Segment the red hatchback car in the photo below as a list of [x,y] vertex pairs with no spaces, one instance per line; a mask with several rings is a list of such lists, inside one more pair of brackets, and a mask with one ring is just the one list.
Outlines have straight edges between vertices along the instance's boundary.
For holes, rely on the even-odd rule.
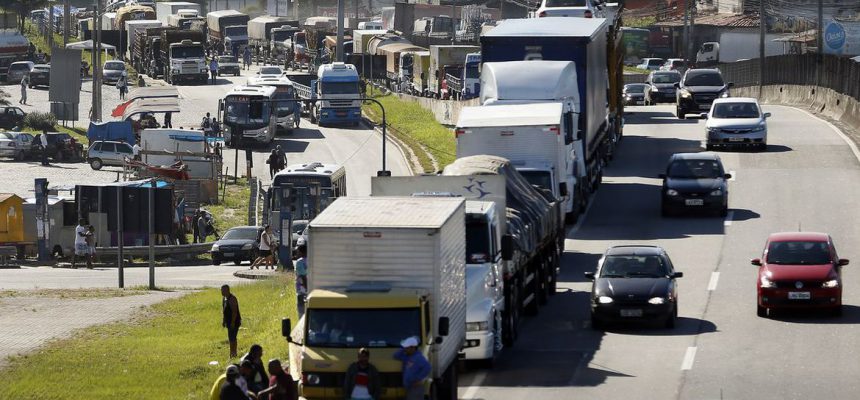
[[770,309],[795,308],[821,308],[829,310],[835,315],[840,315],[842,308],[842,290],[841,267],[849,263],[848,259],[839,259],[830,234],[805,232],[772,233],[768,238],[762,259],[752,259],[751,263],[759,267],[757,286],[757,316],[766,317]]

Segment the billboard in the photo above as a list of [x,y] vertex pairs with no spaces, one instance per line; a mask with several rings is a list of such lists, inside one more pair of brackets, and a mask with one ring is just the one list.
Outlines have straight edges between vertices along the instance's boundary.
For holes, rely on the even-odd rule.
[[834,19],[825,24],[823,32],[824,38],[823,42],[824,52],[828,54],[851,56],[860,55],[860,22],[852,21],[839,21]]
[[81,50],[75,49],[70,49],[54,48],[52,51],[49,87],[49,101],[53,102],[70,103],[78,103],[80,98],[81,90]]

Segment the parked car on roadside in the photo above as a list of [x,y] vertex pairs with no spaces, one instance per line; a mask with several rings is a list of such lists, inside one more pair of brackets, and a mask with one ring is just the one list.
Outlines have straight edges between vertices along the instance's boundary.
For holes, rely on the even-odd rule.
[[710,110],[714,100],[718,98],[726,98],[730,96],[729,89],[733,84],[725,82],[719,70],[715,69],[690,69],[684,75],[682,80],[677,84],[676,99],[676,114],[679,119],[684,119],[687,113],[698,113],[705,112]]
[[240,76],[241,66],[237,58],[233,56],[218,56],[218,75],[226,75],[231,74],[235,76]]
[[767,149],[767,120],[772,114],[763,112],[757,100],[753,98],[727,98],[715,100],[709,113],[702,114],[707,118],[706,125],[706,149],[711,150],[716,146],[743,146],[763,150]]
[[602,18],[606,16],[601,5],[603,1],[595,0],[542,0],[540,7],[537,9],[536,14],[539,17],[573,17],[596,18]]
[[841,268],[849,264],[849,260],[839,258],[832,237],[827,233],[804,232],[772,233],[768,238],[761,258],[752,259],[751,264],[759,267],[757,277],[757,316],[766,317],[775,309],[823,309],[837,316],[842,313],[842,284]]
[[655,71],[650,73],[646,81],[647,86],[645,90],[645,105],[651,105],[663,102],[675,102],[676,98],[676,89],[675,84],[681,81],[681,74],[676,71]]
[[725,217],[728,211],[728,187],[727,180],[731,178],[725,171],[719,156],[713,153],[676,153],[671,156],[665,173],[658,176],[663,180],[662,191],[661,212],[664,217],[683,211],[704,212],[709,211]]
[[664,60],[661,58],[643,58],[640,63],[636,68],[653,71],[658,70],[664,64]]
[[32,88],[39,86],[50,86],[50,64],[36,64],[30,72],[29,76],[30,78],[29,83],[29,87]]
[[212,259],[214,265],[219,265],[223,262],[228,261],[233,261],[235,265],[239,265],[244,261],[249,261],[253,262],[257,257],[259,246],[259,241],[264,227],[254,226],[238,226],[229,229],[213,244],[210,252]]
[[687,69],[687,64],[684,59],[676,58],[668,58],[665,62],[659,69],[661,71],[677,71],[682,73]]
[[33,68],[35,63],[31,61],[17,61],[9,65],[6,78],[8,83],[19,83],[27,75],[28,75]]
[[115,60],[105,61],[102,71],[102,84],[115,84],[126,71],[126,67],[124,61]]
[[0,129],[11,129],[22,126],[24,118],[27,114],[21,108],[13,106],[5,106],[0,108]]
[[626,105],[645,105],[645,91],[648,86],[649,85],[642,83],[625,84],[622,93],[625,106]]
[[19,132],[0,132],[0,157],[9,157],[19,161],[24,159],[28,155],[33,138],[32,134]]
[[586,272],[585,276],[593,281],[591,293],[591,319],[593,328],[600,329],[609,322],[620,323],[646,321],[655,321],[668,328],[674,328],[678,313],[678,293],[676,279],[684,276],[681,272],[676,272],[668,255],[664,249],[658,246],[637,245],[633,246],[615,246],[608,249],[600,260],[596,272]]
[[47,151],[49,158],[56,162],[71,161],[78,161],[82,159],[83,155],[83,145],[77,141],[67,133],[55,132],[47,132],[48,149],[43,149],[41,143],[41,137],[42,133],[36,134],[31,145],[31,154],[35,157],[40,158],[43,151]]
[[87,161],[93,170],[100,170],[104,165],[115,166],[122,166],[126,158],[132,158],[133,154],[132,146],[124,142],[110,141],[99,141],[90,145],[87,154]]

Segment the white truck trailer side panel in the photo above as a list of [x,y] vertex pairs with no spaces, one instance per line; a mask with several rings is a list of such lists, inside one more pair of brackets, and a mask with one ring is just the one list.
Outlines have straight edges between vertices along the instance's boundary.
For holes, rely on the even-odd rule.
[[[465,213],[464,200],[457,198],[410,198],[390,197],[362,198],[340,197],[310,223],[308,244],[309,286],[311,290],[320,289],[345,288],[356,282],[388,283],[392,288],[413,289],[430,295],[431,316],[435,327],[439,317],[449,317],[451,331],[439,348],[434,368],[444,368],[455,360],[465,337],[466,309],[465,286]],[[444,371],[436,370],[433,376],[438,376]],[[433,335],[438,337],[438,331],[434,329]]]
[[158,2],[156,5],[156,18],[165,25],[167,25],[169,21],[169,16],[177,13],[181,9],[190,9],[197,10],[199,14],[201,12],[201,8],[200,4],[189,2]]

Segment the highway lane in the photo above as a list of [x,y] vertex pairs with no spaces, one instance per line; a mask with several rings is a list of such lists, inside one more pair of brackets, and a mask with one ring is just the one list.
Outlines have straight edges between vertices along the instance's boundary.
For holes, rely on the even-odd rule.
[[[729,184],[731,218],[705,217],[660,218],[660,174],[672,153],[703,151],[703,120],[677,120],[670,106],[630,107],[623,143],[580,227],[568,235],[558,293],[538,315],[523,324],[519,343],[504,352],[492,371],[472,370],[460,375],[461,399],[548,399],[577,396],[604,399],[806,398],[810,397],[853,398],[858,385],[849,378],[858,376],[856,323],[860,321],[859,295],[851,292],[858,279],[849,266],[845,268],[845,315],[840,318],[805,316],[770,320],[757,318],[754,312],[756,271],[748,259],[759,256],[767,234],[782,230],[796,230],[799,221],[803,229],[828,231],[834,235],[843,258],[851,258],[858,231],[852,223],[859,212],[850,207],[856,190],[848,183],[859,178],[857,160],[843,140],[823,122],[795,109],[780,106],[764,107],[775,116],[770,121],[770,145],[767,153],[720,152],[725,168],[737,176]],[[666,248],[677,269],[686,275],[679,280],[680,321],[676,330],[641,326],[609,328],[606,332],[590,329],[588,307],[590,284],[581,274],[594,269],[601,254],[608,246],[634,243],[655,244]]]

